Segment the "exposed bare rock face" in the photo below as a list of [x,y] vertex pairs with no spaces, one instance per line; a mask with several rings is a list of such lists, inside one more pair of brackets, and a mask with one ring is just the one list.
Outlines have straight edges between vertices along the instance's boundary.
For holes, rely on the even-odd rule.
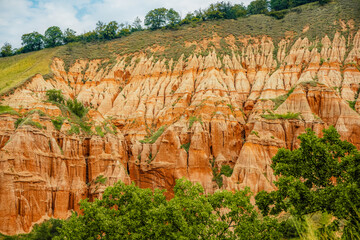
[[[263,190],[273,190],[275,177],[270,166],[272,158],[280,147],[294,149],[299,146],[298,136],[309,127],[321,136],[323,128],[334,125],[343,138],[360,148],[360,101],[359,97],[360,71],[360,30],[345,38],[341,33],[336,33],[332,40],[328,36],[311,42],[308,38],[284,39],[275,44],[269,37],[235,39],[244,43],[243,47],[234,47],[232,55],[218,56],[216,48],[211,47],[207,56],[196,51],[188,58],[155,60],[141,52],[125,56],[118,56],[114,64],[105,64],[108,60],[77,60],[67,71],[62,59],[54,58],[51,68],[54,76],[45,79],[39,74],[4,98],[1,105],[7,105],[24,115],[0,114],[0,233],[12,234],[30,231],[33,224],[51,217],[66,219],[72,210],[79,211],[79,199],[99,197],[105,188],[117,181],[134,182],[140,187],[167,189],[166,196],[171,197],[175,180],[182,177],[201,183],[208,193],[221,189],[237,190],[249,186],[254,193]],[[66,98],[75,98],[90,108],[87,117],[91,127],[91,134],[75,129],[71,122],[66,119],[59,129],[51,121],[63,114],[63,109],[57,105],[46,101],[46,90],[60,89]],[[215,167],[219,170],[224,164],[233,167],[232,177],[223,177],[223,186],[213,181]],[[14,124],[25,116],[29,124]],[[111,131],[106,130],[105,122],[113,126]],[[107,178],[105,183],[99,183],[99,177]],[[230,45],[234,37],[226,38]],[[355,103],[350,107],[349,101]],[[99,126],[103,126],[101,133]]]

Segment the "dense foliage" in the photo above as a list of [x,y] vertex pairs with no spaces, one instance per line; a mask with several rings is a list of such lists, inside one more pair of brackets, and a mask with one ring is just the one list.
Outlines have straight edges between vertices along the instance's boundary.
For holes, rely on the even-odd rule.
[[[66,105],[69,110],[80,118],[84,117],[87,114],[88,110],[81,102],[76,99],[72,100],[73,99],[69,99],[66,101]],[[51,89],[49,90],[47,90],[46,94],[48,101],[55,102],[53,103],[63,104],[65,103],[65,99],[61,91],[62,90]]]
[[[277,11],[294,7],[308,3],[315,2],[319,0],[270,0],[270,8],[275,11]],[[330,2],[330,0],[320,0],[319,2],[320,4],[324,4]]]
[[324,135],[322,138],[317,137],[314,132],[308,129],[306,133],[299,136],[301,141],[300,148],[292,151],[287,149],[280,149],[274,158],[272,166],[275,174],[279,177],[275,184],[279,190],[268,193],[263,191],[256,196],[256,203],[264,215],[271,214],[278,214],[284,211],[288,211],[295,216],[300,217],[317,212],[324,212],[329,213],[336,217],[330,227],[336,229],[341,222],[345,224],[343,238],[348,239],[358,239],[359,235],[354,236],[354,233],[358,233],[360,228],[360,152],[349,142],[340,140],[340,136],[334,127],[329,127],[329,129],[323,131]]
[[213,194],[205,195],[204,190],[199,184],[194,184],[179,178],[174,189],[175,197],[168,201],[160,190],[141,189],[133,185],[126,185],[120,182],[116,183],[113,187],[108,187],[105,191],[102,199],[91,203],[86,200],[81,202],[82,215],[73,214],[71,218],[64,223],[60,231],[61,235],[59,239],[182,239],[278,239],[283,235],[277,230],[278,224],[276,220],[269,218],[260,219],[258,215],[250,201],[250,194],[248,189],[234,193],[227,191],[219,191]]
[[66,103],[67,107],[75,114],[79,117],[81,118],[85,116],[88,110],[83,104],[76,99],[73,100],[69,99],[68,99]]
[[62,96],[61,90],[51,89],[49,90],[47,90],[46,95],[49,101],[56,102],[61,104],[64,103],[65,100],[63,94]]
[[153,10],[152,10],[145,16],[144,25],[148,27],[153,30],[158,29],[162,27],[169,26],[167,27],[172,28],[175,26],[179,23],[181,19],[179,13],[177,12],[173,9],[172,8],[168,10],[169,9],[163,8],[158,8]]
[[35,224],[32,231],[28,234],[22,234],[14,236],[2,236],[0,233],[0,239],[7,240],[50,240],[60,235],[59,230],[62,226],[63,222],[63,220],[55,219],[51,219],[46,221],[39,225],[40,224]]
[[[144,24],[148,29],[153,30],[162,28],[177,29],[182,25],[187,24],[195,24],[199,22],[220,19],[235,19],[256,14],[266,14],[279,19],[284,17],[287,12],[286,9],[294,7],[311,2],[315,2],[315,0],[254,0],[246,7],[242,4],[233,4],[224,1],[211,4],[208,8],[196,10],[192,13],[188,13],[182,20],[179,13],[173,9],[159,8],[154,9],[148,12],[144,20]],[[1,50],[1,56],[4,57],[16,54],[39,50],[43,48],[49,48],[73,42],[92,42],[96,41],[109,40],[126,36],[134,32],[145,30],[142,26],[142,21],[137,17],[132,24],[117,23],[115,20],[108,23],[104,23],[100,21],[96,25],[95,30],[79,35],[73,30],[68,28],[63,32],[56,26],[49,27],[45,32],[44,36],[37,32],[28,33],[22,36],[22,48],[18,49],[13,49],[9,43],[5,43]],[[331,0],[317,0],[322,5]]]
[[12,48],[11,44],[10,44],[6,42],[5,42],[3,46],[1,47],[1,51],[0,53],[2,57],[12,56],[11,55],[13,54],[12,49]]
[[59,46],[63,44],[63,34],[60,28],[56,26],[52,26],[45,31],[45,34],[44,39],[45,47],[52,47]]
[[23,50],[22,48],[21,52],[27,52],[39,50],[43,48],[44,44],[43,40],[44,38],[40,33],[36,32],[31,32],[33,33],[24,34],[21,39],[22,41],[22,45],[24,45]]

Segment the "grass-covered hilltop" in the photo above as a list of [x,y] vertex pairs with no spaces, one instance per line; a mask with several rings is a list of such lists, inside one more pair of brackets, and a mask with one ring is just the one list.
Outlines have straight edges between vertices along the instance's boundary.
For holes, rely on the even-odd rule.
[[63,31],[57,26],[49,27],[43,35],[35,32],[22,35],[22,47],[14,50],[9,43],[1,48],[0,75],[0,239],[270,239],[360,239],[360,0],[255,0],[248,5],[219,2],[181,17],[175,9],[158,8],[150,11],[142,22],[138,17],[133,24],[106,23],[98,22],[94,30],[80,34],[70,29]]

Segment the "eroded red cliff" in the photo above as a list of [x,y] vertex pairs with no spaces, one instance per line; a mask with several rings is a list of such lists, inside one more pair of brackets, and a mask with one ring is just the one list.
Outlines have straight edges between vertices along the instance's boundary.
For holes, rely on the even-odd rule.
[[[213,192],[220,187],[213,179],[213,169],[226,164],[234,169],[231,177],[222,176],[224,185],[220,188],[233,190],[249,186],[252,191],[272,190],[274,177],[271,167],[271,159],[281,147],[293,149],[300,145],[297,137],[309,127],[320,135],[323,128],[334,125],[343,138],[360,147],[360,102],[358,98],[360,79],[360,30],[345,38],[341,32],[336,33],[331,41],[327,36],[319,40],[311,41],[307,38],[285,39],[276,44],[269,37],[251,38],[213,38],[213,42],[224,40],[232,47],[232,55],[218,56],[216,48],[211,47],[207,56],[196,51],[188,58],[155,60],[141,52],[128,56],[118,56],[114,64],[103,64],[106,60],[78,60],[66,72],[63,59],[55,58],[51,67],[53,76],[45,80],[40,74],[4,98],[2,104],[10,106],[22,114],[28,121],[41,123],[42,129],[30,124],[21,124],[16,128],[15,123],[20,116],[7,114],[0,115],[0,219],[0,233],[11,234],[29,231],[34,223],[50,217],[67,218],[72,210],[79,210],[79,199],[98,197],[105,187],[119,180],[129,183],[133,181],[141,187],[159,188],[166,189],[169,198],[176,179],[184,177],[202,184],[207,192]],[[66,120],[60,129],[56,129],[51,120],[63,114],[59,106],[46,101],[46,90],[60,89],[66,98],[76,98],[91,109],[88,116],[94,134],[74,133],[72,123]],[[107,178],[106,184],[98,184],[97,179],[100,175]],[[113,131],[104,131],[107,123],[115,125]],[[283,116],[290,113],[295,116],[288,119],[274,116]],[[242,47],[232,44],[236,40],[244,43]],[[95,130],[95,126],[102,126],[103,134]],[[350,107],[348,101],[355,101],[355,110]],[[35,109],[40,110],[44,113],[28,112]]]

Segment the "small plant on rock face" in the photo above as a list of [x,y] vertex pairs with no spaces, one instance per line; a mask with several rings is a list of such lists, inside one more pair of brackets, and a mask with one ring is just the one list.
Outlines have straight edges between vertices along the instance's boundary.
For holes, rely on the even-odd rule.
[[231,104],[227,104],[227,105],[230,109],[233,114],[234,112],[234,108]]
[[63,104],[65,100],[63,94],[62,96],[61,90],[51,89],[46,91],[46,95],[49,101],[55,102],[58,103]]
[[105,134],[102,130],[101,126],[96,126],[95,128],[97,135],[101,136],[99,137],[104,137]]
[[251,130],[251,134],[253,134],[257,136],[258,137],[260,137],[258,133],[258,132],[253,130],[252,132]]
[[51,119],[51,120],[55,128],[55,129],[59,131],[61,128],[63,124],[64,120],[65,119],[61,117],[57,117],[53,119]]
[[212,180],[217,184],[220,189],[223,185],[223,179],[222,175],[227,176],[225,177],[229,177],[232,175],[233,169],[228,165],[222,165],[220,171],[219,171],[218,167],[215,166],[215,158],[214,156],[212,160],[210,160],[211,169],[212,167],[213,178]]
[[197,121],[202,125],[203,123],[200,115],[200,117],[195,116],[191,116],[189,119],[189,129],[191,129],[194,123]]
[[181,147],[182,148],[188,153],[189,151],[190,146],[191,142],[187,142],[189,143],[182,144]]
[[146,137],[144,140],[140,140],[140,143],[148,143],[152,144],[156,142],[156,141],[162,134],[165,131],[166,127],[167,126],[161,126],[157,131],[150,136]]
[[233,169],[228,165],[224,165],[221,167],[220,174],[222,174],[226,176],[226,177],[230,177],[232,175],[233,171]]
[[88,110],[83,104],[76,99],[73,100],[69,99],[66,104],[69,109],[76,115],[81,118],[85,116]]

